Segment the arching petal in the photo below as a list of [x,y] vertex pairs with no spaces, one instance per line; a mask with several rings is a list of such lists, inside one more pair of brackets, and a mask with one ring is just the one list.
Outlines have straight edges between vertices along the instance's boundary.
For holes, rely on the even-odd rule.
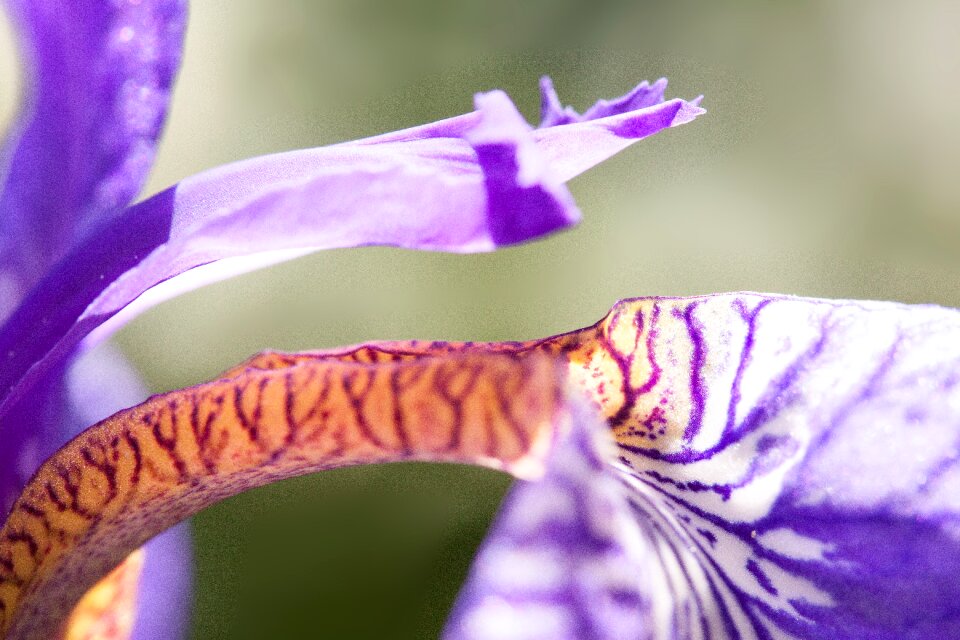
[[19,638],[47,638],[58,628],[82,594],[144,541],[174,523],[227,496],[286,477],[347,465],[407,460],[456,461],[490,466],[523,476],[542,474],[544,454],[552,447],[561,411],[562,379],[556,361],[545,357],[515,358],[508,355],[478,354],[361,364],[336,355],[318,355],[287,366],[269,369],[251,366],[230,377],[161,396],[113,416],[84,432],[45,462],[16,503],[0,534],[0,632]]
[[[562,182],[640,137],[690,119],[702,110],[678,100],[604,120],[590,121],[595,130],[578,130],[583,124],[532,131],[504,94],[496,92],[477,96],[478,118],[459,138],[403,136],[292,152],[253,159],[200,174],[134,207],[96,231],[45,278],[0,331],[0,352],[7,355],[0,375],[0,415],[9,410],[43,374],[88,335],[153,287],[200,265],[232,259],[168,283],[114,320],[110,328],[157,298],[235,272],[316,249],[376,244],[420,249],[471,252],[529,240],[573,224],[580,216]],[[587,161],[563,159],[568,154],[580,155]],[[545,138],[543,132],[570,129]]]
[[[124,408],[142,402],[148,392],[136,372],[116,348],[108,343],[87,352],[64,372],[54,369],[49,382],[43,386],[44,394],[36,396],[36,406],[20,405],[10,418],[31,428],[11,430],[0,455],[16,462],[0,466],[0,510],[6,515],[20,489],[28,481],[35,467],[88,425],[95,423]],[[188,523],[182,523],[153,539],[146,545],[141,558],[128,572],[137,586],[133,601],[139,606],[133,617],[133,639],[161,638],[170,639],[185,637],[189,615],[192,580],[191,543]],[[104,606],[101,602],[88,617]]]
[[18,34],[27,87],[19,117],[0,159],[0,274],[1,281],[0,320],[10,313],[2,305],[18,300],[42,275],[46,268],[69,250],[92,226],[121,213],[140,189],[153,160],[156,143],[164,121],[172,84],[179,64],[186,17],[185,0],[146,0],[135,2],[107,2],[100,0],[5,0],[4,5]]

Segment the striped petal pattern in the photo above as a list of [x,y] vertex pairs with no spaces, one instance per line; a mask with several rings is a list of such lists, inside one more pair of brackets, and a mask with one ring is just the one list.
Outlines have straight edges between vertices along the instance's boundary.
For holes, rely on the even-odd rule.
[[[652,298],[621,301],[599,324],[559,336],[522,343],[378,342],[340,350],[295,354],[264,353],[228,372],[217,382],[153,399],[90,430],[46,463],[0,534],[0,587],[6,624],[27,630],[49,629],[89,585],[153,532],[230,493],[289,475],[345,464],[410,459],[457,460],[501,468],[529,480],[513,491],[474,569],[447,632],[449,638],[514,640],[646,638],[952,638],[959,630],[960,496],[960,311],[930,307],[731,294],[687,299]],[[74,530],[81,510],[89,523],[50,547],[50,531]]]
[[[499,520],[506,525],[485,545],[460,603],[452,638],[488,637],[529,640],[553,638],[947,638],[960,634],[960,489],[960,312],[945,309],[880,303],[836,302],[742,294],[688,299],[624,300],[596,327],[557,338],[570,356],[570,374],[594,399],[616,440],[616,453],[605,460],[605,479],[585,473],[556,487],[519,489]],[[580,528],[563,539],[571,548],[551,553],[566,559],[595,550],[582,540],[615,519],[598,513],[588,501],[564,497],[596,495],[596,484],[616,480],[635,526],[618,537],[623,542],[642,540],[631,576],[646,581],[643,598],[624,596],[646,627],[621,634],[612,627],[598,631],[583,616],[560,623],[545,605],[584,580],[565,571],[537,571],[537,561],[527,566],[536,576],[523,583],[497,572],[504,547],[529,553],[526,543],[542,551],[553,543],[557,520]],[[540,621],[540,626],[486,624],[511,618]],[[521,544],[513,522],[527,523]],[[548,503],[560,512],[538,520]],[[590,450],[580,447],[582,465],[591,461]],[[580,611],[576,598],[569,598],[566,610]],[[539,493],[540,509],[530,507],[533,493]],[[476,627],[491,631],[489,637],[469,632]],[[532,599],[529,582],[540,581]]]

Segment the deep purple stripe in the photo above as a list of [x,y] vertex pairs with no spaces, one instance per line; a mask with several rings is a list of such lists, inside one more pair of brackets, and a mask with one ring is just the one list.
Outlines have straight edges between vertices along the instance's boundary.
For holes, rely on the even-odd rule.
[[694,312],[700,303],[694,302],[687,306],[683,314],[683,319],[693,347],[693,352],[690,371],[690,391],[692,407],[688,424],[683,436],[684,442],[691,442],[701,429],[706,397],[706,391],[702,382],[702,370],[704,365],[705,357],[702,330],[694,318]]

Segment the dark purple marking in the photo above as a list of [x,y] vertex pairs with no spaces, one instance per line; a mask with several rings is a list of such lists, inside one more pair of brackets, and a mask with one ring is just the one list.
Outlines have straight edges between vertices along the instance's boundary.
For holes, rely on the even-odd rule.
[[736,373],[732,385],[727,414],[727,421],[723,433],[725,435],[733,431],[736,418],[736,410],[741,398],[741,386],[743,374],[750,360],[753,350],[757,319],[759,314],[772,300],[768,298],[763,300],[752,310],[748,311],[745,307],[742,299],[735,300],[733,305],[738,311],[741,317],[747,324],[747,334],[744,341]]
[[690,391],[692,406],[688,425],[684,432],[683,437],[684,442],[691,442],[701,428],[707,392],[703,385],[702,372],[705,361],[703,331],[693,316],[699,302],[691,302],[684,311],[683,317],[693,349],[690,374]]
[[755,577],[762,588],[772,595],[776,596],[779,595],[777,590],[768,576],[763,571],[753,558],[747,560],[746,565],[746,569]]

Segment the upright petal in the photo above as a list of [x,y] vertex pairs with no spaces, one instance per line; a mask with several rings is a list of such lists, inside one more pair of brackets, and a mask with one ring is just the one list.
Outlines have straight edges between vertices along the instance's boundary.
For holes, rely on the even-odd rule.
[[658,620],[653,598],[670,599],[655,546],[656,537],[636,520],[620,483],[607,467],[614,455],[612,442],[593,408],[581,402],[572,402],[573,432],[550,454],[546,476],[535,481],[520,481],[513,487],[488,539],[480,551],[444,633],[448,640],[635,640],[654,638],[657,625],[668,621]]
[[22,98],[21,114],[0,160],[0,277],[13,281],[7,285],[20,295],[39,279],[45,268],[67,252],[93,225],[120,214],[140,189],[150,167],[180,58],[186,15],[186,0],[71,0],[5,0],[5,6],[18,33],[26,80],[26,95]]
[[[573,131],[545,150],[539,137],[544,130],[531,131],[505,95],[496,92],[477,96],[478,117],[459,137],[388,137],[331,147],[290,152],[248,160],[200,174],[136,206],[100,227],[58,265],[0,330],[0,352],[7,355],[0,377],[0,415],[5,412],[55,363],[59,361],[84,338],[157,284],[164,283],[164,291],[154,291],[113,321],[111,327],[160,298],[196,284],[316,249],[377,244],[419,249],[472,252],[528,240],[573,224],[580,215],[563,183],[576,161],[563,158],[567,153],[599,160],[626,146],[620,143],[695,116],[700,110],[680,101],[595,122],[616,132],[618,144],[613,145]],[[171,283],[170,279],[191,269],[229,258],[234,259]],[[459,126],[437,129],[459,131]]]

